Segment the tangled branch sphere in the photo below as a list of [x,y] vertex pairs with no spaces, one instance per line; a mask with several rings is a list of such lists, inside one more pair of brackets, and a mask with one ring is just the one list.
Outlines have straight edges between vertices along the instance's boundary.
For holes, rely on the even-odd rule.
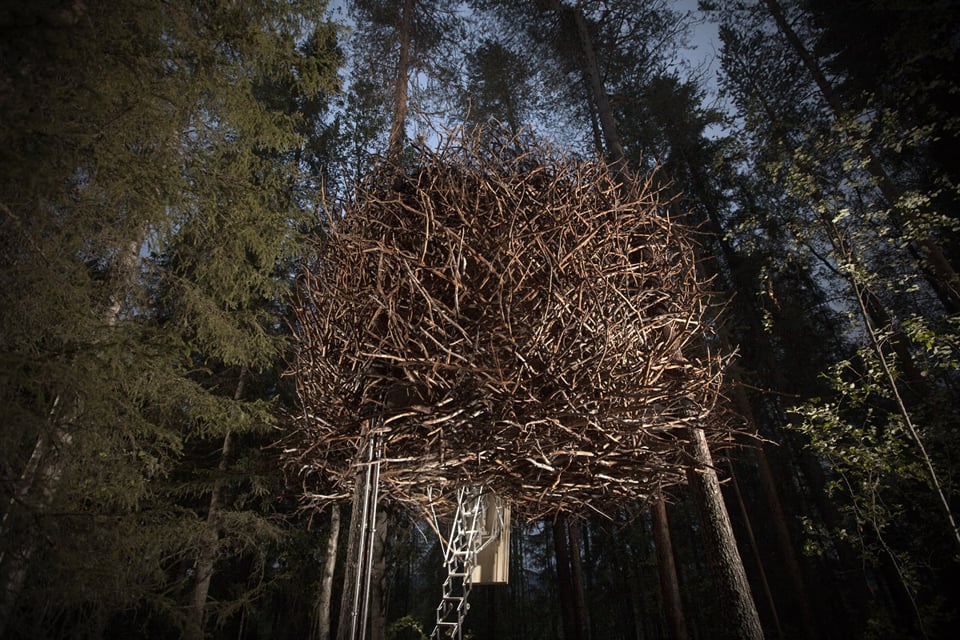
[[[668,216],[649,182],[620,186],[602,162],[578,162],[541,148],[518,151],[516,142],[479,134],[437,151],[421,150],[414,159],[363,185],[317,246],[318,258],[303,271],[295,313],[296,355],[293,371],[303,411],[287,454],[308,495],[348,491],[363,463],[366,437],[379,432],[386,448],[380,491],[395,500],[425,507],[428,486],[443,492],[465,483],[488,486],[506,499],[520,516],[536,517],[562,511],[611,513],[628,503],[636,504],[683,480],[691,425],[704,426],[717,401],[724,359],[707,349],[706,305],[688,233]],[[725,428],[708,429],[708,437],[725,437]]]

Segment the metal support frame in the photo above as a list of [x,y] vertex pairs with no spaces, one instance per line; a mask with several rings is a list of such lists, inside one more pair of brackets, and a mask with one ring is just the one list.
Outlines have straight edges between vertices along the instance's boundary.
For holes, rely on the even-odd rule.
[[357,552],[357,569],[353,592],[351,629],[348,640],[365,640],[369,610],[369,602],[376,531],[376,519],[381,461],[383,456],[383,442],[380,432],[374,432],[369,435],[366,468],[362,487],[355,489],[363,492],[363,501],[360,527],[361,532]]

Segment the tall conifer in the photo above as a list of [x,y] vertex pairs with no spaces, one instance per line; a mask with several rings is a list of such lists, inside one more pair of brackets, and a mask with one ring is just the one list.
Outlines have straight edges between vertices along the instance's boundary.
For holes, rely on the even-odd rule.
[[[277,538],[278,529],[256,513],[269,501],[269,467],[248,447],[270,422],[277,384],[266,377],[282,353],[283,298],[298,231],[309,227],[309,202],[293,197],[302,181],[297,150],[303,146],[298,105],[334,90],[338,58],[329,35],[309,57],[297,45],[306,32],[324,32],[320,4],[254,1],[215,6],[185,1],[157,4],[130,2],[43,3],[0,13],[0,68],[2,253],[1,356],[3,363],[3,505],[2,622],[9,638],[95,635],[130,624],[162,634],[186,622],[173,615],[196,579],[195,563],[214,538],[207,534],[210,490],[229,493],[232,504],[249,506],[222,513],[217,526],[230,531],[230,544],[216,547],[217,557],[244,548],[255,563],[265,566],[266,541]],[[216,453],[236,433],[233,457]],[[283,105],[276,100],[280,88],[291,98]],[[217,599],[230,602],[228,589]]]

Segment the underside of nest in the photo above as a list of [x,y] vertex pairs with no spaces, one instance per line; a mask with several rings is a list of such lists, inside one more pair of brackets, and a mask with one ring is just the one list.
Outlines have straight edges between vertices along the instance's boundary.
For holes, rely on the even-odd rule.
[[706,428],[708,439],[726,438],[728,432],[710,418],[718,398],[724,358],[709,351],[706,297],[698,277],[688,232],[671,220],[649,183],[619,185],[602,162],[580,162],[539,149],[518,151],[514,140],[495,142],[479,134],[436,152],[421,150],[415,160],[384,170],[361,188],[318,243],[317,258],[303,271],[295,313],[296,355],[293,370],[302,407],[287,454],[308,495],[339,494],[351,490],[370,433],[380,433],[385,452],[380,491],[390,499],[426,508],[428,487],[445,493],[462,484],[485,485],[502,496],[520,516],[535,517],[563,511],[611,513],[627,504],[637,504],[684,480],[691,426]]

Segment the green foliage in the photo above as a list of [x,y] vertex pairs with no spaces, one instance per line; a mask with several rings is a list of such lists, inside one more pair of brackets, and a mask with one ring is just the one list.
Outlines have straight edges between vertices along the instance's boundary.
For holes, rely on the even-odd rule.
[[[736,161],[755,196],[731,216],[730,243],[762,263],[754,290],[772,347],[805,341],[809,348],[783,360],[789,385],[809,359],[818,362],[823,375],[792,388],[799,396],[792,428],[816,459],[817,472],[824,473],[830,502],[802,519],[809,551],[833,559],[853,546],[870,567],[864,575],[885,585],[893,601],[873,600],[875,627],[858,630],[869,635],[920,633],[935,635],[949,606],[936,593],[949,582],[957,547],[943,505],[955,497],[958,462],[954,412],[942,410],[957,402],[957,328],[949,264],[956,264],[956,168],[939,160],[939,141],[956,139],[957,119],[948,107],[956,90],[949,64],[937,71],[931,60],[956,59],[956,46],[944,40],[944,24],[956,24],[956,15],[939,4],[906,10],[904,3],[833,3],[810,0],[802,2],[710,3],[721,25],[724,92],[737,104],[742,124]],[[824,302],[787,310],[787,299],[804,300],[788,290],[797,273]],[[929,26],[930,41],[917,40],[918,24]],[[771,6],[785,14],[787,26],[777,24]],[[856,35],[844,19],[857,15]]]
[[815,398],[794,409],[803,420],[796,428],[809,438],[810,445],[829,466],[836,476],[827,487],[830,495],[849,495],[853,502],[847,507],[854,516],[857,531],[869,526],[881,532],[902,514],[897,506],[884,498],[885,493],[909,481],[922,481],[924,474],[921,464],[909,453],[912,447],[901,416],[890,412],[891,391],[871,349],[861,349],[856,366],[850,359],[837,363],[827,375],[835,394],[830,402]]
[[[79,637],[142,624],[163,635],[179,626],[178,612],[193,583],[190,566],[207,541],[206,509],[213,486],[224,487],[226,505],[217,555],[226,576],[231,565],[265,568],[284,534],[284,521],[272,515],[280,488],[279,470],[261,447],[270,441],[280,388],[277,375],[285,348],[285,302],[303,231],[313,226],[312,193],[304,168],[305,148],[318,158],[316,139],[342,57],[336,49],[335,29],[322,20],[323,3],[253,0],[224,4],[197,2],[130,2],[40,3],[0,12],[0,114],[0,269],[0,466],[3,476],[4,619],[9,637]],[[262,582],[219,592],[221,621],[266,588]],[[17,586],[13,561],[21,552],[30,556],[29,580]],[[220,465],[219,447],[229,432],[238,442],[227,465]]]
[[424,632],[422,624],[411,616],[408,615],[393,621],[388,627],[386,632],[388,640],[427,640],[428,636]]

